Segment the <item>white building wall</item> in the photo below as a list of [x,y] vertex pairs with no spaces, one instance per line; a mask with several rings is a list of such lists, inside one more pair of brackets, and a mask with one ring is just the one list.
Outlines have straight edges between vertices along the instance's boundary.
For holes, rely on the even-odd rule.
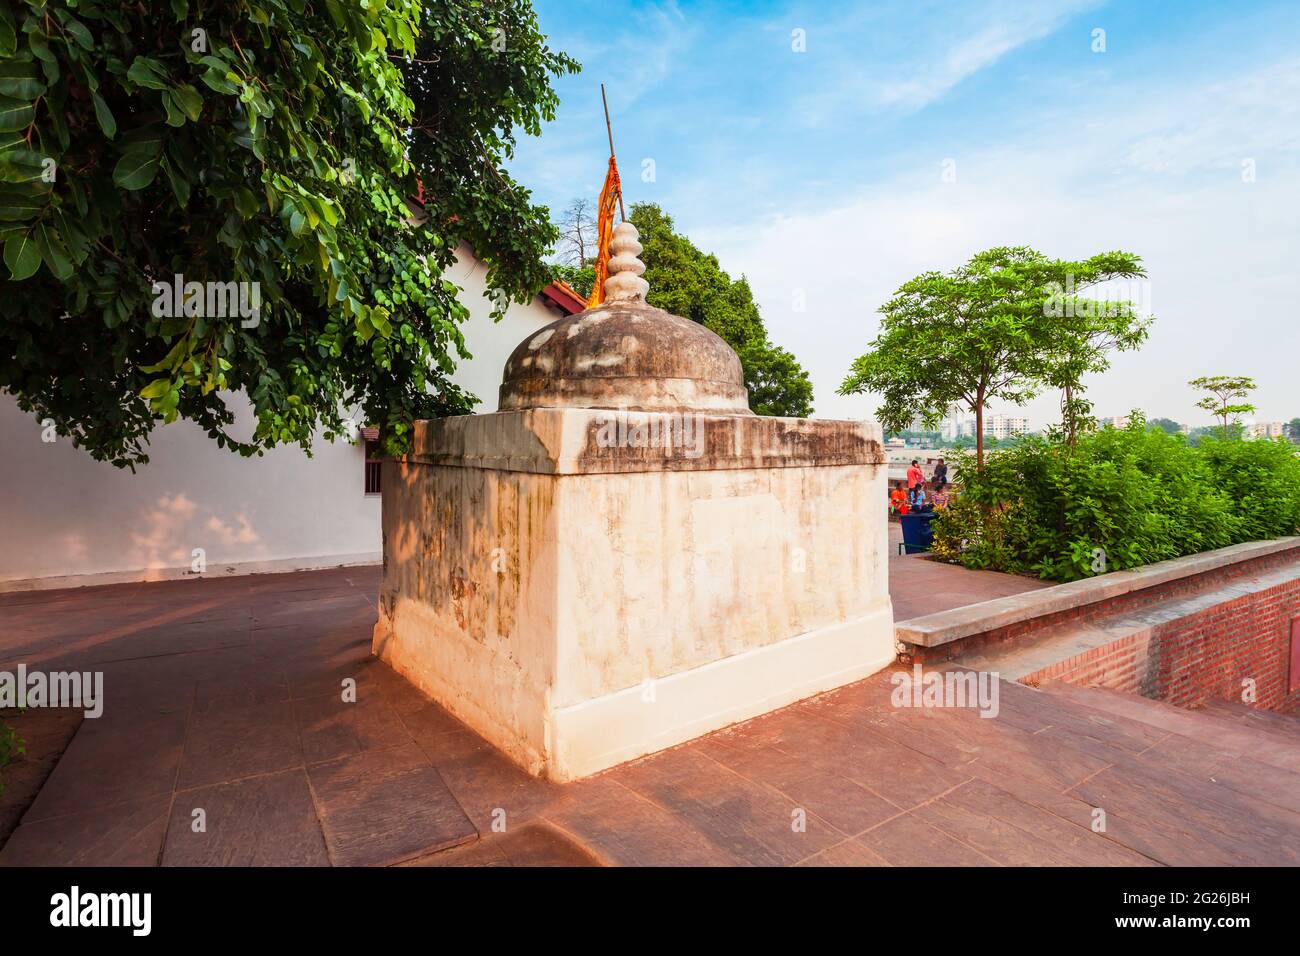
[[[217,446],[195,425],[181,421],[154,429],[150,446],[150,463],[132,472],[95,461],[64,438],[44,443],[39,421],[20,410],[11,395],[0,394],[0,568],[0,590],[163,578],[190,573],[196,547],[203,549],[208,574],[292,569],[375,562],[381,559],[380,497],[364,494],[364,449],[361,443],[317,441],[311,459],[295,446],[276,449],[261,457],[245,458]],[[464,289],[462,299],[472,314],[463,329],[473,359],[460,365],[453,379],[482,399],[478,411],[494,411],[504,362],[517,343],[560,315],[536,299],[526,305],[512,305],[501,323],[490,322],[490,303],[483,297],[485,268],[465,248],[449,277]],[[250,435],[254,422],[248,404],[239,400],[234,435]]]

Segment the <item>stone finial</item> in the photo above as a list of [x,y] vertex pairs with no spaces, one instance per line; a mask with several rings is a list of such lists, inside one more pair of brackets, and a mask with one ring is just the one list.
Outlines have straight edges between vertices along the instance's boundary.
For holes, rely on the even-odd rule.
[[638,239],[638,231],[632,223],[623,220],[614,227],[610,243],[611,258],[608,263],[608,277],[604,284],[606,302],[644,302],[648,291],[648,284],[641,276],[645,269],[644,265],[637,257],[643,248]]

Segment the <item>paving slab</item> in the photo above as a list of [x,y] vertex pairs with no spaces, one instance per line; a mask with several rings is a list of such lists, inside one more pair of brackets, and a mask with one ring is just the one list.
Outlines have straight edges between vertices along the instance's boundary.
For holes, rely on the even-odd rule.
[[[1288,723],[1227,713],[1181,711],[1156,702],[1001,682],[997,717],[984,718],[973,708],[896,708],[890,671],[576,783],[560,785],[531,777],[368,653],[377,568],[0,595],[0,655],[104,670],[106,715],[83,721],[0,854],[0,865],[702,865],[882,866],[887,865],[1296,865],[1300,826]],[[955,596],[963,589],[933,582],[932,594]],[[1097,809],[1106,811],[1104,831],[1092,829]],[[344,684],[355,688],[357,704],[342,700]],[[204,811],[205,828],[195,831],[195,809]],[[963,572],[942,565],[920,574]]]

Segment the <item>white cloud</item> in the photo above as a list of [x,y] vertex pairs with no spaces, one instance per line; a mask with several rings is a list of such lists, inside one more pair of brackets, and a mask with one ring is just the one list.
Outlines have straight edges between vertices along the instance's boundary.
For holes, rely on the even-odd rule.
[[[1120,414],[1135,406],[1184,421],[1201,422],[1185,380],[1203,374],[1232,373],[1256,376],[1261,419],[1291,418],[1300,412],[1293,386],[1293,357],[1300,352],[1300,325],[1292,318],[1300,293],[1300,277],[1294,267],[1298,230],[1294,212],[1300,208],[1300,163],[1295,131],[1276,128],[1294,114],[1300,63],[1286,60],[1237,79],[1109,106],[1113,121],[1083,131],[1075,117],[1046,117],[1024,141],[959,157],[957,183],[940,183],[938,166],[927,160],[830,208],[766,218],[722,229],[692,230],[695,243],[714,252],[731,272],[748,275],[774,340],[793,350],[813,375],[819,416],[864,417],[873,412],[873,399],[834,395],[850,363],[876,333],[876,310],[904,280],[927,269],[950,269],[980,249],[1003,244],[1029,244],[1053,256],[1082,256],[1118,247],[1143,255],[1150,274],[1150,301],[1158,322],[1144,350],[1121,358],[1090,392],[1100,414]],[[1248,147],[1260,153],[1259,179],[1245,184],[1232,160]],[[1036,425],[1055,419],[1056,397],[1046,395],[1029,407]],[[794,290],[803,290],[808,311],[793,311]],[[1152,119],[1163,147],[1153,147]],[[1167,159],[1158,165],[1146,160],[1157,153]]]
[[[936,101],[967,78],[995,64],[1012,51],[1054,33],[1076,14],[1099,5],[1099,0],[989,0],[984,3],[904,5],[875,22],[865,22],[858,11],[842,22],[825,23],[810,29],[809,56],[817,78],[796,108],[811,125],[824,125],[861,111],[915,112]],[[841,47],[846,36],[853,40]]]

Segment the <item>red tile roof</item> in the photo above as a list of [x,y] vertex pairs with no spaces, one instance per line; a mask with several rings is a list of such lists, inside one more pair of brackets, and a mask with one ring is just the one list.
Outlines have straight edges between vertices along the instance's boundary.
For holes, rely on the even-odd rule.
[[561,280],[556,280],[541,291],[541,296],[562,310],[569,316],[585,310],[587,306],[586,300],[570,286]]

